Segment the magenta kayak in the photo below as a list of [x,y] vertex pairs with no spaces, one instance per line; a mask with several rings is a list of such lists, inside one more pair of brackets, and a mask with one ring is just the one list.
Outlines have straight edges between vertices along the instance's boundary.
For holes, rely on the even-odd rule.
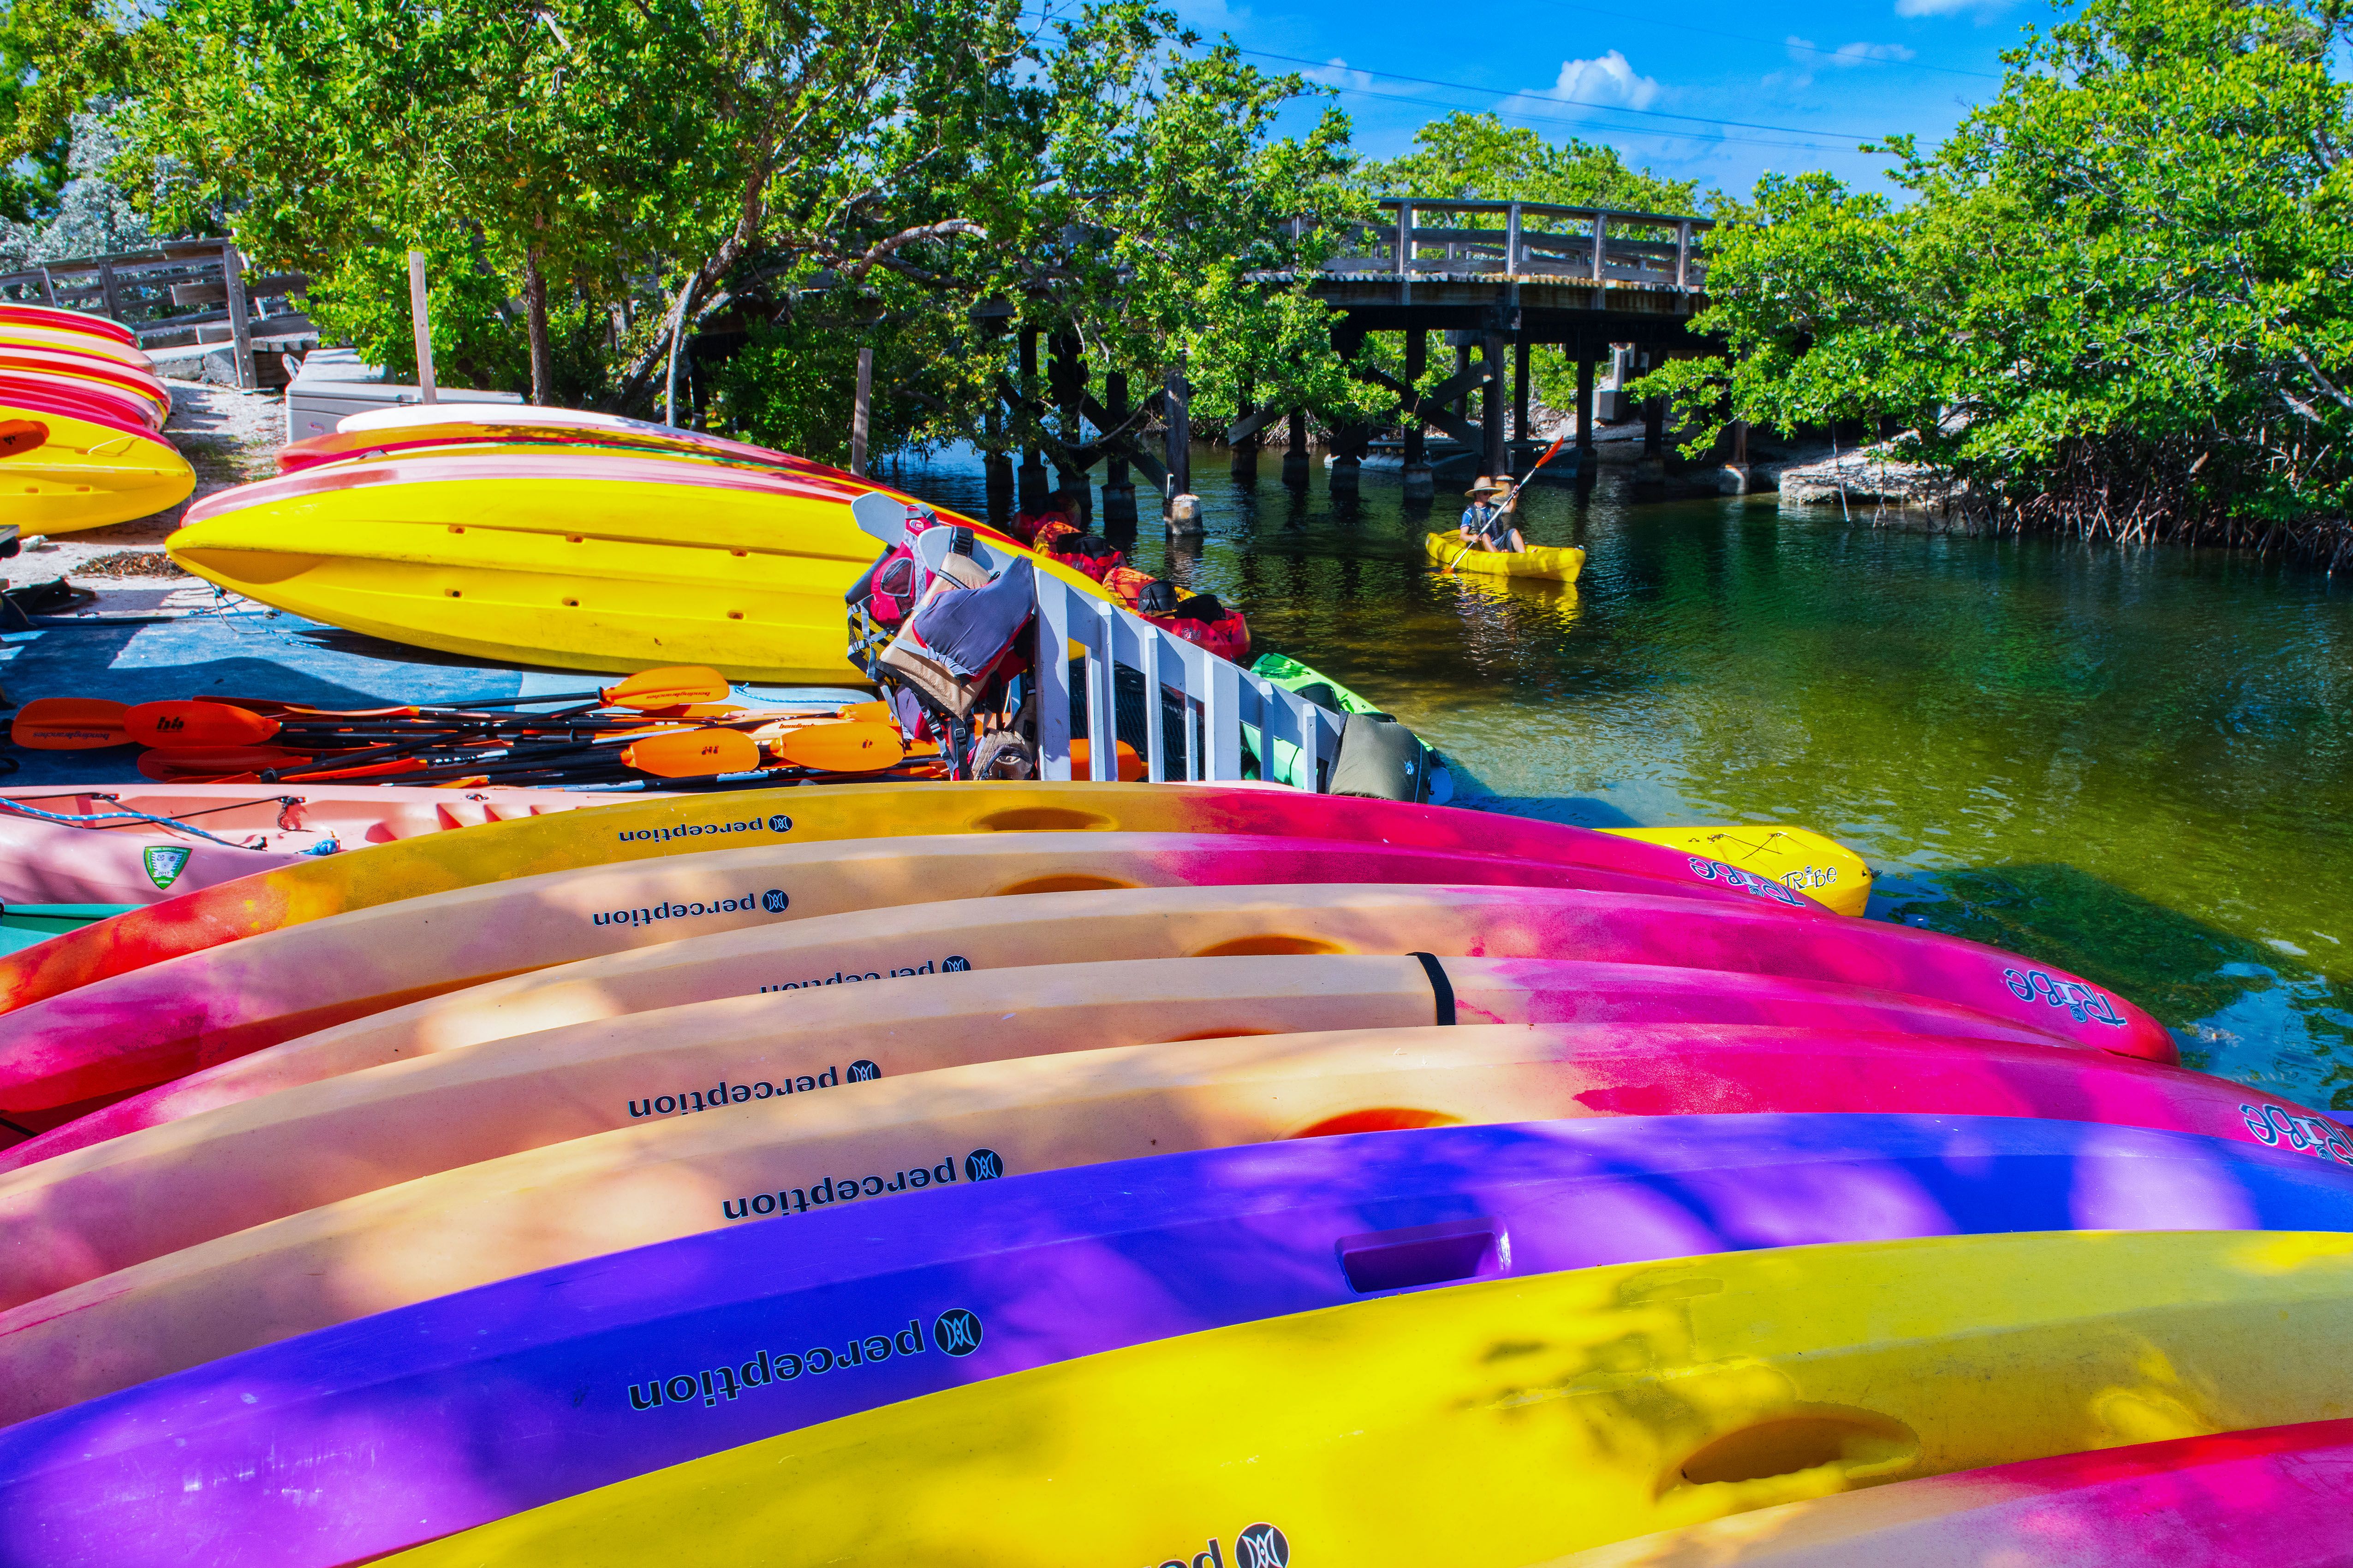
[[2174,1568],[2341,1568],[2353,1555],[2353,1420],[2335,1420],[2154,1442],[1900,1482],[1758,1510],[1555,1559],[1546,1568],[2109,1568],[2131,1563]]
[[[2076,1045],[2168,1061],[2172,1038],[2148,1016],[2081,980],[1959,939],[1869,921],[1788,918],[1778,906],[1621,891],[1620,875],[1493,859],[1490,878],[1556,886],[1466,886],[1449,879],[1448,856],[1328,844],[1313,852],[1219,853],[1217,837],[1192,837],[1194,846],[1136,879],[1160,885],[974,899],[914,861],[887,879],[876,867],[845,877],[849,859],[812,858],[809,875],[690,885],[732,895],[716,914],[607,926],[571,898],[541,897],[540,882],[594,889],[603,875],[692,879],[694,861],[785,851],[727,851],[486,885],[451,895],[470,916],[427,923],[415,902],[383,906],[168,960],[0,1015],[0,1104],[52,1105],[154,1084],[304,1034],[526,970],[505,986],[582,985],[605,1013],[647,1009],[839,974],[883,977],[950,954],[963,969],[1030,966],[1083,956],[1110,960],[1279,952],[1434,952],[1442,956],[1558,957],[1809,978],[1953,1003]],[[605,955],[563,963],[533,943],[557,936],[597,941]],[[894,888],[900,907],[839,912],[867,880]],[[1027,835],[1110,857],[1109,835]],[[695,954],[722,960],[698,978]],[[651,987],[630,991],[631,966]]]

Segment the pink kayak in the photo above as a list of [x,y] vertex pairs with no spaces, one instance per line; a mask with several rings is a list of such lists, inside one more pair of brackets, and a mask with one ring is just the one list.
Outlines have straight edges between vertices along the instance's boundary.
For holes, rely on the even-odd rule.
[[[2243,1088],[2195,1073],[2039,1043],[1957,1012],[1833,985],[1651,966],[1463,959],[1261,957],[1069,965],[965,975],[952,986],[901,979],[806,1001],[775,994],[662,1010],[383,1064],[253,1097],[36,1162],[0,1176],[0,1308],[231,1232],[448,1170],[639,1127],[754,1114],[754,1100],[861,1100],[818,1091],[881,1080],[899,1085],[1005,1061],[1088,1086],[1097,1108],[1068,1116],[1073,1139],[1108,1129],[1115,1077],[1216,1054],[1192,1035],[1206,1024],[1250,1060],[1303,1062],[1351,1025],[1347,1095],[1244,1093],[1236,1141],[1376,1131],[1476,1120],[1793,1110],[1940,1112],[2081,1120],[2189,1132],[2276,1147],[2273,1122],[2296,1129],[2316,1163],[2353,1165],[2343,1128],[2304,1107],[2253,1103]],[[1454,1094],[1448,1061],[1477,1079],[1497,1062],[1545,1062],[1475,1109]],[[1181,1129],[1154,1123],[1129,1152],[1169,1152],[1218,1120],[1197,1105]],[[1455,999],[1457,1026],[1434,1027],[1431,968]],[[1009,1152],[1004,1127],[950,1134]]]
[[2159,1568],[2345,1568],[2353,1553],[2353,1420],[2334,1420],[2147,1443],[1899,1482],[1767,1508],[1556,1558],[1543,1568],[2110,1568],[2137,1563]]
[[135,783],[0,788],[0,903],[147,903],[319,856],[454,828],[612,803],[609,795],[548,789],[480,787],[465,789],[313,785],[164,784]]
[[[1587,959],[1767,973],[1862,985],[1954,1003],[2079,1046],[2172,1060],[2173,1040],[2154,1019],[2076,979],[1978,944],[1911,928],[1831,917],[1792,920],[1777,906],[1631,890],[1623,873],[1343,843],[1210,836],[1038,833],[850,841],[722,851],[516,879],[359,910],[171,959],[0,1015],[0,1104],[38,1110],[151,1086],[287,1039],[505,976],[573,984],[600,1009],[623,1011],[630,961],[689,951],[684,968],[635,992],[637,1008],[754,991],[811,973],[886,973],[950,953],[963,968],[1250,952],[1371,952]],[[603,888],[646,878],[657,893],[599,903]],[[601,954],[565,961],[565,946]]]
[[[879,983],[725,997],[482,1039],[430,1017],[379,1016],[274,1046],[97,1110],[0,1154],[0,1173],[138,1131],[396,1064],[400,1070],[368,1088],[433,1099],[441,1084],[547,1071],[563,1092],[542,1096],[526,1129],[496,1135],[556,1140],[585,1136],[650,1112],[623,1110],[647,1083],[721,1079],[793,1041],[828,1058],[810,1077],[833,1082],[885,1037],[896,1051],[938,1052],[898,1058],[891,1072],[1118,1045],[1440,1023],[1611,1023],[1682,1016],[1725,1024],[1800,1025],[2036,1044],[2049,1037],[1968,1008],[1857,987],[1699,970],[1570,961],[1314,953],[1072,963],[964,973],[954,987]],[[2282,1123],[2295,1138],[2333,1137]]]

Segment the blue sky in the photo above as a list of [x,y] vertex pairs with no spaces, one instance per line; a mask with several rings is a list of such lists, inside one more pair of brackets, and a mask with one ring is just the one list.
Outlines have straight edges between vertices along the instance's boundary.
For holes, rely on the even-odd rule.
[[1263,69],[1299,69],[1342,89],[1361,152],[1381,157],[1405,150],[1416,127],[1455,108],[1489,110],[1553,139],[1573,136],[1616,145],[1630,163],[1744,195],[1762,172],[1828,168],[1869,189],[1884,189],[1887,161],[1856,152],[1859,138],[1907,131],[1933,146],[1969,109],[1998,92],[2001,51],[2017,46],[2025,26],[2048,26],[2058,13],[2036,0],[1837,0],[1803,6],[1763,6],[1716,0],[1610,5],[1458,0],[1437,5],[1397,0],[1176,0],[1178,16],[1207,37],[1228,33]]

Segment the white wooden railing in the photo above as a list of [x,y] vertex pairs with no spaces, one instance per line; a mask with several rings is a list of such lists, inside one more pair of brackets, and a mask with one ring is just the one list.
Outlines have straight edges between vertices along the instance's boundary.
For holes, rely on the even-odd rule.
[[[1316,791],[1326,789],[1345,719],[1158,626],[1117,603],[1079,589],[1041,569],[1035,573],[1037,738],[1041,778],[1055,782],[1073,779],[1071,665],[1076,662],[1089,741],[1087,777],[1105,783],[1118,778],[1117,670],[1127,668],[1140,676],[1146,724],[1141,756],[1152,782],[1242,782],[1245,744],[1257,759],[1260,778]],[[852,513],[864,531],[890,544],[903,540],[904,503],[881,494],[859,497]],[[936,571],[948,545],[948,529],[939,527],[918,536],[915,548],[927,567]],[[999,572],[1017,556],[982,536],[975,547],[982,564]]]
[[1507,279],[1634,284],[1697,292],[1704,288],[1705,269],[1703,244],[1711,221],[1694,217],[1531,203],[1413,198],[1380,202],[1389,222],[1353,228],[1350,252],[1324,261],[1324,272],[1357,278]]

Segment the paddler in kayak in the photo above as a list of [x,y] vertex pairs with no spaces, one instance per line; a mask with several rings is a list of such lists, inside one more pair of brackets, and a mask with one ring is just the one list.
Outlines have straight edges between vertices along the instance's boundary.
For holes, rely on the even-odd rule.
[[[1465,493],[1471,502],[1462,512],[1459,531],[1460,538],[1473,549],[1494,552],[1520,552],[1527,548],[1513,517],[1516,503],[1516,493],[1509,479],[1500,477],[1482,477]],[[1504,499],[1498,503],[1493,498],[1499,495]]]

